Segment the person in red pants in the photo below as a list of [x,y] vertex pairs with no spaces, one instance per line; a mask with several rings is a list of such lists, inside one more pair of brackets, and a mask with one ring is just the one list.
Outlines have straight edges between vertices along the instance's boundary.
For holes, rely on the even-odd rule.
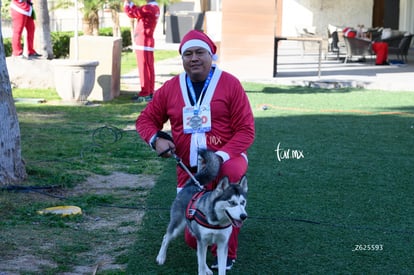
[[[372,50],[375,52],[376,56],[376,60],[375,64],[378,65],[389,65],[388,58],[388,44],[385,42],[377,42],[373,41],[372,44]],[[357,37],[357,31],[351,28],[346,28],[344,29],[343,30],[344,36],[351,38],[359,39],[363,39]]]
[[[154,98],[139,115],[136,121],[136,128],[139,135],[162,157],[171,157],[170,151],[174,152],[193,173],[197,172],[198,149],[206,149],[214,151],[222,160],[222,164],[218,178],[205,188],[211,190],[215,188],[219,180],[224,176],[228,176],[231,182],[236,183],[245,175],[248,167],[247,152],[254,140],[255,135],[254,118],[247,95],[238,79],[230,73],[222,70],[214,62],[217,58],[217,48],[213,41],[204,33],[193,29],[184,36],[179,47],[179,52],[182,58],[184,71],[163,84],[154,94]],[[228,246],[227,270],[231,268],[237,255],[239,228],[233,227]],[[181,191],[190,176],[178,166],[177,169],[177,192]],[[195,238],[186,230],[185,239],[188,245],[194,248],[196,244]],[[161,131],[166,120],[170,120],[172,138],[168,138],[168,134]],[[217,269],[217,261],[210,266]],[[191,119],[197,123],[190,123]],[[216,256],[214,249],[212,253]]]
[[389,65],[388,58],[388,44],[385,42],[372,42],[372,48],[373,50],[376,54],[376,65]]
[[125,0],[124,5],[124,12],[131,18],[137,18],[137,24],[134,31],[134,47],[139,73],[141,87],[141,91],[132,99],[151,101],[155,88],[155,80],[154,57],[154,46],[155,44],[153,35],[156,27],[160,12],[157,2],[153,0],[147,0],[147,4],[142,6],[137,6],[130,0]]
[[24,58],[22,45],[21,41],[22,35],[23,30],[26,29],[27,37],[27,46],[28,54],[27,52],[29,58],[40,57],[41,55],[37,53],[34,49],[34,45],[35,23],[34,24],[35,15],[32,4],[31,0],[12,0],[10,5],[10,9],[12,21],[12,56],[16,57],[20,57]]

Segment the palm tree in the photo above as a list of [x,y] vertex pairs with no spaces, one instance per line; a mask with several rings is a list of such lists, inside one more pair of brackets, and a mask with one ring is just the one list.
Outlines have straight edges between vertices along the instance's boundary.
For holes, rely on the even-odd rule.
[[60,9],[64,9],[76,6],[75,1],[79,3],[81,8],[80,9],[83,15],[82,18],[83,26],[83,30],[84,34],[89,35],[98,35],[99,27],[99,12],[104,6],[107,1],[105,0],[76,0],[71,1],[61,0],[57,0],[54,7],[55,10]]
[[[0,151],[0,185],[5,185],[13,183],[21,183],[27,176],[24,162],[21,155],[21,139],[20,130],[17,113],[15,108],[9,76],[6,63],[2,32],[0,32],[0,67],[3,68],[0,72],[0,118],[1,116],[0,125]],[[1,28],[1,15],[0,17],[0,30]],[[0,8],[2,4],[1,0],[0,0]]]
[[47,0],[38,0],[34,6],[36,15],[37,15],[36,20],[36,38],[39,42],[40,48],[40,53],[48,59],[53,59],[53,50],[51,37],[50,30],[50,21],[48,5]]
[[99,31],[99,16],[98,12],[102,9],[106,1],[104,0],[83,0],[83,9],[82,7],[83,16],[82,21],[83,19],[83,31],[85,35],[98,35]]
[[119,14],[120,10],[121,12],[122,3],[118,0],[110,0],[105,4],[105,8],[109,10],[110,10],[113,23],[113,36],[116,37],[120,37],[121,35],[120,27]]

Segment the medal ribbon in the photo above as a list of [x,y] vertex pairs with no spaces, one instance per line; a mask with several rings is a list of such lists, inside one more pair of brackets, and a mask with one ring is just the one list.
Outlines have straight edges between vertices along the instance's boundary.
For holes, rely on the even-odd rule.
[[[210,71],[211,74],[206,81],[205,86],[202,90],[204,94],[201,94],[200,98],[209,106],[214,94],[222,73],[223,72],[214,65],[213,63],[212,68],[212,72]],[[207,148],[206,133],[201,132],[196,132],[191,134],[190,150],[189,157],[189,162],[191,167],[194,167],[198,165],[198,148]],[[188,84],[188,75],[184,72],[180,74],[180,86],[182,95],[186,106],[192,106],[191,100],[192,98],[195,106],[196,101],[195,96],[194,88],[192,83]],[[192,92],[190,87],[193,87]]]
[[197,102],[196,96],[193,85],[191,81],[188,76],[186,76],[186,80],[189,90],[191,96],[194,103],[194,114],[197,115],[198,115],[199,108],[201,103],[201,99],[203,98],[203,95],[208,87],[212,77],[213,73],[213,69],[210,69],[209,75],[208,76],[205,82],[201,92],[198,100]]
[[[198,100],[197,102],[196,95],[196,94],[192,83],[190,79],[187,74],[186,79],[187,85],[191,96],[194,103],[194,116],[198,116],[199,114],[199,110],[203,96],[207,89],[211,80],[213,73],[213,69],[210,69],[209,75],[208,76],[200,93],[200,95]],[[191,148],[198,150],[198,148],[207,148],[205,137],[205,133],[201,133],[197,132],[192,134],[191,137],[191,144],[196,146],[194,147],[196,148]],[[197,165],[197,153],[192,152],[194,153],[190,153],[190,164],[193,166]],[[190,149],[190,151],[194,151],[192,150]]]

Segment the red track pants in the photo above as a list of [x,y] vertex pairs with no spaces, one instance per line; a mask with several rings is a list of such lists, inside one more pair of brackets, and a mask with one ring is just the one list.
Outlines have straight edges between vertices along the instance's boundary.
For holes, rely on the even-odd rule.
[[36,52],[33,47],[35,28],[34,20],[30,17],[22,14],[12,9],[11,8],[12,24],[13,33],[12,36],[12,56],[18,56],[23,54],[23,48],[21,42],[22,32],[25,27],[27,34],[27,43],[28,55],[37,53]]
[[154,57],[154,52],[150,50],[135,50],[136,57],[139,73],[141,87],[141,91],[139,92],[138,96],[143,96],[143,97],[151,95],[154,93],[155,84],[155,80]]
[[[217,179],[221,179],[225,175],[229,177],[230,182],[238,182],[241,178],[246,173],[247,169],[247,163],[246,159],[242,156],[228,160],[222,165],[220,173]],[[228,257],[232,259],[237,259],[238,236],[240,228],[233,227],[233,230],[229,240],[228,247]],[[193,237],[188,228],[186,226],[184,238],[187,244],[192,248],[197,249],[197,242],[194,236]],[[207,190],[211,190],[215,188],[218,184],[218,180],[211,183],[211,185],[206,188]],[[212,254],[216,257],[216,244],[212,248]]]
[[384,42],[375,42],[372,44],[372,48],[375,53],[376,53],[376,65],[381,65],[388,61],[388,44]]

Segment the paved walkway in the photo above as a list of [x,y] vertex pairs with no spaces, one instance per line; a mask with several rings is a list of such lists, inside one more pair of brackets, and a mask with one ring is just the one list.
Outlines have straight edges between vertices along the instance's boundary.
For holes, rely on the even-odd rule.
[[[368,60],[364,63],[352,62],[346,64],[337,60],[333,55],[322,58],[322,63],[321,76],[318,78],[318,55],[313,51],[307,51],[302,56],[302,50],[300,46],[287,45],[279,47],[278,65],[277,69],[278,73],[275,78],[271,77],[250,79],[246,78],[239,80],[244,81],[253,81],[262,83],[330,88],[345,87],[373,89],[395,91],[414,91],[414,50],[412,49],[409,55],[408,64],[401,65],[379,66],[375,66],[374,60]],[[174,75],[183,71],[180,57],[157,62],[155,66],[156,76],[156,89]],[[135,70],[121,77],[121,84],[128,86],[127,90],[139,91],[139,79]],[[159,38],[156,43],[156,49],[167,49],[178,50],[178,44],[173,44],[165,43],[164,38]],[[395,56],[390,56],[390,59],[395,59]]]
[[[345,64],[341,61],[336,59],[336,56],[332,55],[322,58],[322,62],[321,76],[318,78],[318,55],[314,53],[305,53],[304,57],[301,54],[301,49],[296,48],[290,49],[283,47],[279,50],[278,75],[269,81],[272,83],[285,84],[293,84],[306,86],[339,87],[359,87],[368,89],[389,90],[394,91],[399,90],[410,91],[414,91],[414,51],[410,52],[408,63],[401,65],[375,66],[375,60],[368,59],[365,63],[353,62]],[[390,55],[389,60],[397,59],[394,55]]]

